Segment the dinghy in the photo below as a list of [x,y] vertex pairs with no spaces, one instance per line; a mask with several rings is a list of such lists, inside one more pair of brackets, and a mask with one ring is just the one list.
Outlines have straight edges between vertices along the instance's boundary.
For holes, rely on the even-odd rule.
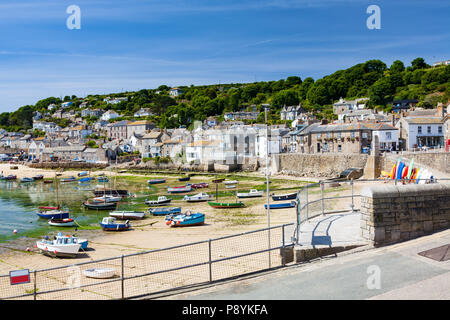
[[111,203],[112,202],[118,202],[122,200],[122,198],[121,196],[117,196],[107,195],[105,193],[105,195],[98,197],[93,198],[94,201],[103,202]]
[[33,178],[25,177],[21,179],[20,180],[21,183],[26,183],[33,182],[34,180]]
[[73,182],[77,180],[76,179],[74,176],[73,176],[66,178],[62,178],[61,181],[63,183],[69,182]]
[[237,202],[227,203],[221,202],[223,203],[217,202],[208,202],[208,206],[209,205],[214,208],[240,208],[245,207],[245,204],[242,202]]
[[[269,207],[271,209],[277,209],[292,208],[296,206],[296,202],[294,201],[290,201],[292,202],[280,203],[274,204],[270,204]],[[267,209],[267,204],[264,204],[265,209]]]
[[83,172],[78,173],[78,177],[83,177],[88,175],[88,172],[86,171],[81,171]]
[[113,217],[119,220],[139,220],[144,218],[145,214],[145,212],[141,211],[113,211],[109,213],[110,218],[111,217]]
[[154,184],[159,184],[164,183],[167,181],[164,179],[151,179],[146,182],[151,185]]
[[272,197],[273,201],[278,201],[291,200],[296,199],[297,195],[297,192],[295,192],[293,193],[281,195],[276,195],[272,194]]
[[115,277],[115,270],[110,268],[94,268],[90,269],[87,269],[83,271],[83,275],[89,278],[102,279],[112,278]]
[[190,196],[186,195],[184,198],[185,201],[190,202],[204,202],[212,200],[212,196],[206,193],[202,192],[195,195]]
[[166,205],[170,203],[172,199],[165,196],[160,196],[159,195],[158,200],[150,200],[146,199],[145,202],[148,206],[159,206]]
[[52,210],[48,210],[46,211],[41,211],[37,212],[37,214],[40,218],[47,219],[62,219],[69,218],[69,213],[68,211]]
[[190,226],[203,225],[205,220],[205,215],[202,213],[192,213],[188,210],[183,214],[172,215],[166,216],[166,224],[170,226],[171,227],[181,227]]
[[190,192],[192,191],[192,187],[189,185],[185,186],[175,187],[168,187],[167,191],[169,192],[167,193],[183,193]]
[[102,222],[99,223],[103,231],[123,231],[127,230],[132,226],[128,223],[128,219],[125,223],[118,223],[116,222],[116,218],[112,217],[104,217],[102,221]]
[[181,213],[181,207],[166,207],[164,208],[150,208],[148,209],[149,213],[155,216],[158,216],[174,214]]
[[184,181],[189,181],[190,179],[189,175],[188,177],[183,177],[178,179],[178,181],[181,181],[179,182]]
[[195,189],[206,188],[208,187],[208,183],[204,183],[205,182],[201,183],[197,183],[189,185],[191,186],[191,188]]
[[238,184],[238,181],[236,180],[232,180],[228,181],[224,181],[222,182],[226,185],[233,185]]
[[249,198],[258,197],[262,197],[264,193],[264,191],[258,191],[255,189],[251,189],[250,192],[246,193],[237,193],[237,197],[240,198]]
[[71,227],[76,226],[75,222],[74,220],[70,218],[65,218],[61,219],[55,218],[57,219],[50,219],[48,222],[48,224],[52,226],[63,227]]

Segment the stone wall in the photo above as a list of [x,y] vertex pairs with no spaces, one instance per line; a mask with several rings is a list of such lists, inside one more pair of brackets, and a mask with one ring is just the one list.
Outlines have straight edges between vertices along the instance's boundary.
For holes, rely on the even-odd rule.
[[412,239],[430,233],[445,229],[450,227],[450,185],[446,184],[426,184],[422,185],[397,185],[366,187],[361,194],[361,236],[375,246],[380,246],[406,240]]
[[296,176],[315,177],[321,177],[332,178],[337,176],[344,170],[348,168],[364,168],[366,164],[368,155],[364,154],[347,154],[335,153],[313,154],[289,153],[291,154],[280,154],[278,158],[278,169],[280,173]]

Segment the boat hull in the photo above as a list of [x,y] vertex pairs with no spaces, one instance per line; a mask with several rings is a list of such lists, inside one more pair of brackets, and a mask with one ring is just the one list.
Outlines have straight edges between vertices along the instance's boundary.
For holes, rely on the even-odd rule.
[[149,182],[147,183],[151,185],[154,184],[159,184],[164,183],[167,181],[164,179],[153,179],[155,180],[150,180],[146,181]]
[[69,218],[69,212],[52,212],[48,211],[50,212],[38,212],[37,214],[40,218],[47,219],[62,219]]
[[214,208],[240,208],[245,207],[244,203],[240,202],[232,203],[224,203],[212,202],[208,202],[208,206],[209,205]]
[[167,208],[159,208],[149,209],[149,213],[155,216],[160,216],[164,215],[165,216],[167,215],[181,213],[181,207],[169,207]]
[[83,203],[83,204],[87,209],[96,210],[111,210],[116,209],[117,203],[113,202],[114,203]]
[[275,196],[277,195],[272,195],[273,202],[274,201],[278,201],[291,200],[295,200],[297,196],[297,193],[293,193],[289,194],[281,195]]
[[203,225],[205,220],[205,215],[201,213],[197,213],[193,214],[187,215],[184,214],[174,215],[166,219],[166,224],[170,225],[170,227],[181,227],[194,226]]
[[151,206],[163,206],[169,204],[170,204],[170,203],[172,199],[168,199],[166,200],[159,201],[157,200],[153,201],[147,200],[145,202],[146,205]]
[[106,224],[100,223],[100,225],[103,231],[125,231],[130,229],[130,225],[128,224]]
[[[287,203],[269,204],[269,208],[272,209],[279,209],[292,208],[296,206],[296,204],[293,200],[292,202]],[[267,204],[264,204],[264,206],[267,210]]]
[[145,212],[141,212],[123,211],[114,211],[109,213],[110,216],[115,218],[119,220],[140,220],[144,218],[145,214]]

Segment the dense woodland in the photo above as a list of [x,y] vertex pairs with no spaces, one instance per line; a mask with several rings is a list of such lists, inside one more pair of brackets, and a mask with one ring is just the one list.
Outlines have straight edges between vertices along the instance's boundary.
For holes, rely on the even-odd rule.
[[[88,108],[98,108],[106,110],[112,109],[124,116],[114,120],[132,119],[135,112],[142,108],[149,108],[156,115],[148,118],[162,128],[172,128],[182,126],[190,127],[195,120],[204,120],[210,116],[218,116],[220,120],[225,112],[248,110],[254,105],[261,113],[256,122],[265,122],[261,104],[271,104],[269,119],[270,123],[280,123],[280,112],[283,106],[302,104],[305,109],[312,112],[319,118],[334,119],[332,104],[340,98],[353,99],[363,97],[369,97],[368,107],[390,111],[392,101],[404,99],[418,99],[420,107],[429,108],[435,107],[438,102],[446,102],[450,100],[450,66],[431,67],[421,58],[415,58],[407,68],[401,60],[394,61],[390,67],[380,60],[370,60],[315,80],[309,77],[303,79],[299,76],[291,76],[286,79],[275,81],[197,86],[180,86],[184,93],[176,98],[169,96],[170,87],[163,85],[155,89],[146,89],[135,92],[125,92],[106,95],[90,95],[84,98],[73,96],[67,96],[62,99],[53,97],[41,100],[34,105],[23,106],[13,113],[0,113],[0,127],[10,131],[26,130],[32,128],[32,116],[35,111],[50,115],[56,110],[48,111],[47,106],[53,103],[59,106],[64,102],[72,101],[73,105],[66,109],[81,112],[80,105],[84,100],[89,102]],[[125,97],[129,99],[114,105],[103,102],[105,97]],[[67,119],[51,119],[64,127],[70,123]],[[87,118],[87,122],[92,123],[98,119]]]

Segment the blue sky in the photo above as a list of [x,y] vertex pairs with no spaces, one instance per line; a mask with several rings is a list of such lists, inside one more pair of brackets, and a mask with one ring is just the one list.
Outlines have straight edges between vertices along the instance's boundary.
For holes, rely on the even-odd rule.
[[[102,94],[147,88],[155,88],[162,84],[171,86],[279,80],[291,75],[318,78],[369,59],[380,59],[389,65],[395,60],[401,60],[407,65],[416,57],[423,57],[429,63],[450,59],[450,25],[448,21],[450,2],[442,0],[391,0],[387,1],[345,0],[124,0],[1,0],[0,7],[0,112],[13,111],[24,104],[35,104],[38,100],[51,96]],[[370,30],[366,27],[367,7],[374,4],[381,8],[381,30]],[[66,27],[67,9],[71,4],[81,7],[81,30],[70,30]]]

